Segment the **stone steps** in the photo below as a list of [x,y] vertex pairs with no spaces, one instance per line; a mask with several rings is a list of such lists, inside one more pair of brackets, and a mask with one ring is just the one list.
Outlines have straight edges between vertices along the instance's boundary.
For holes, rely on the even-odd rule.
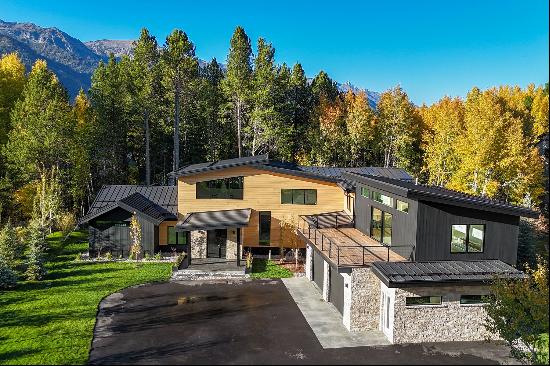
[[173,281],[205,280],[212,280],[235,279],[245,279],[251,277],[247,274],[245,274],[244,270],[217,271],[212,271],[194,270],[185,269],[183,270],[178,270],[173,272],[171,279]]

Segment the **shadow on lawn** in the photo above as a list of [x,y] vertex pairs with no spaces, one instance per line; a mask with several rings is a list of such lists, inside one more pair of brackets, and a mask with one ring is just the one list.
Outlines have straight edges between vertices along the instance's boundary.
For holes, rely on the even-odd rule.
[[255,259],[253,260],[252,269],[252,273],[265,272],[267,269],[268,265],[268,261],[265,259]]

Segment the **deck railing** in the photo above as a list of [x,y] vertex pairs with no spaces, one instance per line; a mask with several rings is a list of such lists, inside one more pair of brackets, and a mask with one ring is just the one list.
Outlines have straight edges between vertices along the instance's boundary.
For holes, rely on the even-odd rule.
[[[327,213],[329,214],[309,215],[300,216],[301,219],[297,228],[302,234],[306,238],[323,252],[328,252],[328,257],[335,260],[336,264],[340,266],[342,252],[346,251],[346,257],[358,257],[359,261],[352,265],[364,265],[370,261],[366,258],[374,257],[379,261],[390,261],[390,251],[395,248],[404,247],[410,248],[410,246],[402,245],[397,245],[389,246],[383,243],[376,245],[363,245],[358,243],[358,245],[341,245],[337,243],[331,238],[324,234],[320,229],[325,228],[353,227],[353,219],[349,216],[341,213]],[[321,216],[334,218],[334,226],[329,226],[319,227],[319,216]],[[350,255],[350,252],[357,252],[358,254]],[[342,217],[347,216],[347,219]]]

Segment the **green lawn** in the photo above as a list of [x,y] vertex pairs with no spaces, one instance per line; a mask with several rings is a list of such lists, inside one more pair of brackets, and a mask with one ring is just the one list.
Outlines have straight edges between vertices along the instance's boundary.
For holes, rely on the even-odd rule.
[[98,263],[74,262],[75,254],[85,251],[87,246],[85,233],[74,232],[66,242],[62,243],[60,233],[54,233],[49,238],[50,251],[47,266],[49,272],[45,280],[40,282],[20,282],[15,290],[0,292],[0,364],[82,364],[87,362],[98,305],[102,298],[125,287],[150,282],[167,280],[171,273],[171,264],[148,263],[138,267],[131,263]]
[[252,279],[253,278],[257,279],[262,278],[284,278],[293,277],[293,273],[288,269],[278,265],[276,262],[268,260],[262,259],[253,259],[252,270],[250,274]]

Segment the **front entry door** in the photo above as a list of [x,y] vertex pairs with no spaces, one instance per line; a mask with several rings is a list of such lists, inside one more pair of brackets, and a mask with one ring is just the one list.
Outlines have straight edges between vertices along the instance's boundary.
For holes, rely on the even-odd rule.
[[207,258],[226,258],[226,249],[227,229],[219,229],[217,230],[207,230]]

